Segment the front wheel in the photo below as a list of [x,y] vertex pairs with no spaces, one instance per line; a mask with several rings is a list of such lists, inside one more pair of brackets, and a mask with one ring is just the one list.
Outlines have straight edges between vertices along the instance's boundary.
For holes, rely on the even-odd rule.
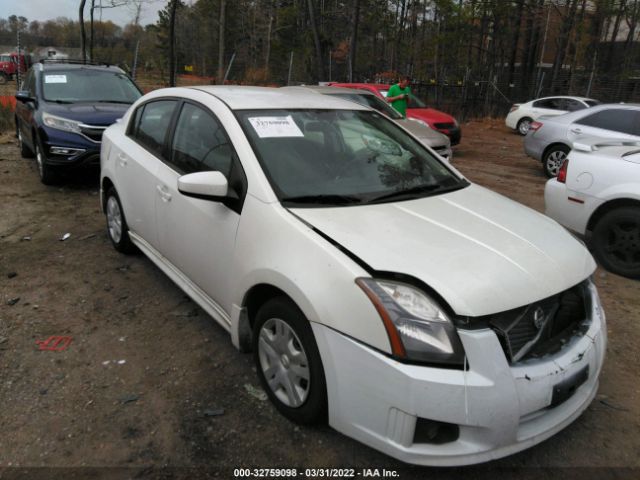
[[46,163],[46,158],[40,145],[38,138],[34,136],[34,150],[38,171],[40,178],[41,182],[45,185],[53,185],[57,183],[58,177],[55,172],[53,167]]
[[566,145],[556,145],[547,151],[543,159],[543,169],[546,176],[550,178],[556,177],[570,150]]
[[282,296],[268,301],[258,310],[253,329],[253,343],[254,357],[260,382],[277,409],[286,417],[295,422],[305,424],[325,422],[327,409],[326,385],[322,363],[312,330],[307,319],[295,304]]
[[112,186],[107,192],[105,200],[105,213],[107,224],[107,233],[115,249],[122,253],[133,253],[136,249],[129,236],[128,227],[119,197],[115,189]]
[[594,254],[601,265],[611,272],[624,276],[634,278],[640,278],[640,207],[629,206],[617,208],[606,213],[599,219],[594,228],[592,238],[592,245]]
[[19,125],[17,125],[17,135],[19,144],[20,152],[22,158],[32,158],[34,155],[33,151],[24,143],[24,141],[22,133],[20,130]]

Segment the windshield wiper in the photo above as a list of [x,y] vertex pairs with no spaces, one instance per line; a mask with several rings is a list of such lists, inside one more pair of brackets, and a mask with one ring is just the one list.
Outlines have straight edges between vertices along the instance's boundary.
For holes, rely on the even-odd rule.
[[130,104],[134,102],[132,102],[120,100],[89,100],[86,102],[91,103],[105,103],[124,104]]
[[420,185],[403,190],[393,192],[376,197],[366,203],[375,203],[384,202],[390,200],[418,198],[421,194],[426,193],[442,192],[456,190],[464,187],[468,185],[466,181],[449,186],[444,186],[440,184],[426,184]]
[[323,195],[309,195],[289,197],[282,198],[280,202],[307,204],[327,204],[340,205],[357,203],[361,203],[361,198],[354,196],[331,194],[325,194]]
[[52,102],[59,104],[70,104],[74,103],[73,101],[63,100],[57,99],[53,99],[55,100],[46,100]]

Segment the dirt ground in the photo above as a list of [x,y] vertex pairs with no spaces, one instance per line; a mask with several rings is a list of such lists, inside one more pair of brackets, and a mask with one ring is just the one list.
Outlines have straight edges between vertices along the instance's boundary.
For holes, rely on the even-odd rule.
[[[640,478],[640,389],[638,381],[640,342],[640,283],[598,269],[595,277],[608,319],[609,345],[598,397],[574,424],[545,442],[522,453],[478,467],[462,469],[411,468],[326,427],[299,427],[289,422],[261,397],[251,355],[236,352],[227,334],[143,255],[124,256],[113,250],[105,234],[105,221],[99,209],[97,173],[88,172],[70,177],[59,187],[45,187],[39,182],[34,161],[20,158],[15,138],[6,134],[0,140],[0,478],[234,478],[234,469],[252,467],[351,467],[364,476],[369,468],[396,471],[400,478],[493,478],[497,474],[503,477],[534,478]],[[499,120],[463,124],[463,141],[456,149],[453,164],[472,180],[538,210],[543,210],[544,179],[539,163],[523,155],[522,138],[508,131]],[[37,343],[52,336],[68,336],[73,339],[65,351],[41,351]]]

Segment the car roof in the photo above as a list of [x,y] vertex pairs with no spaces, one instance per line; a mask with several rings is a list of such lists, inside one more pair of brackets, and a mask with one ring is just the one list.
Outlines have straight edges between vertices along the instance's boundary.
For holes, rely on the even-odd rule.
[[304,92],[310,91],[326,95],[330,94],[343,95],[347,95],[362,94],[378,98],[373,92],[366,90],[341,87],[318,85],[305,85],[301,86],[295,86],[281,87],[282,90]]
[[613,109],[611,108],[634,110],[640,110],[640,104],[632,103],[611,103],[607,104],[601,104],[590,107],[587,109],[583,109],[567,113],[561,115],[549,116],[545,115],[537,119],[542,122],[546,122],[569,123],[579,118],[596,113],[602,110]]
[[571,99],[585,101],[598,101],[596,100],[588,97],[574,96],[558,95],[554,95],[554,96],[541,97],[536,99],[531,100],[532,102],[535,101],[550,99],[559,98],[567,99]]
[[[319,95],[313,92],[295,91],[283,88],[244,86],[199,86],[188,88],[199,90],[210,94],[221,100],[232,110],[271,109],[316,109],[365,110],[369,109],[349,101],[343,100],[333,97]],[[163,89],[164,94],[169,95],[173,92],[179,93],[177,89]]]
[[391,86],[390,84],[372,83],[343,83],[335,82],[330,84],[333,86],[341,87],[356,88],[374,88],[378,90],[388,90]]
[[44,62],[38,62],[33,65],[40,71],[60,71],[83,70],[105,70],[117,72],[123,72],[123,70],[116,65],[106,64],[74,63],[70,62],[68,63],[63,60],[59,62],[46,61]]

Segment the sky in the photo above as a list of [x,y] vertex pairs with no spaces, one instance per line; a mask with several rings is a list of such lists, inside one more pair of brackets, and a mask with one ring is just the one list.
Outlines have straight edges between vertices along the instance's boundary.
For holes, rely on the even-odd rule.
[[[44,21],[61,17],[67,17],[77,21],[78,17],[80,0],[0,0],[0,18],[7,18],[11,15],[24,16],[30,21],[35,20]],[[103,8],[102,13],[102,21],[110,20],[122,27],[132,21],[135,12],[130,6],[121,6],[114,8]],[[140,24],[144,25],[157,22],[158,17],[157,12],[165,6],[168,0],[144,0]],[[85,8],[85,19],[89,20],[89,7],[92,0],[87,0]],[[96,0],[95,4],[110,5],[112,0]],[[94,19],[98,20],[100,16],[100,11],[96,9]],[[118,3],[122,3],[122,0],[113,0]]]

